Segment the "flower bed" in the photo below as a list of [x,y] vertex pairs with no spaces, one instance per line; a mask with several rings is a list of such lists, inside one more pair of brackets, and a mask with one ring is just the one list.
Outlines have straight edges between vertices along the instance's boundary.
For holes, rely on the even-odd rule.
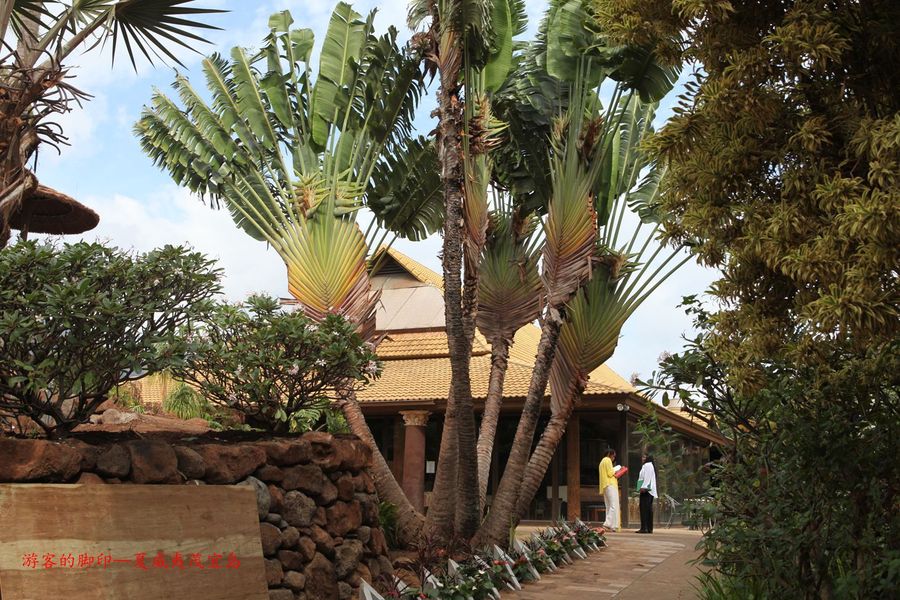
[[593,529],[579,520],[572,523],[562,522],[533,535],[526,541],[516,540],[508,553],[496,547],[473,553],[459,563],[449,558],[447,550],[422,551],[416,564],[417,578],[420,582],[419,587],[408,585],[396,578],[379,580],[380,594],[367,584],[363,586],[363,598],[374,600],[389,598],[399,600],[500,600],[499,589],[521,589],[521,584],[539,582],[541,574],[555,571],[565,564],[570,564],[605,546],[604,529]]

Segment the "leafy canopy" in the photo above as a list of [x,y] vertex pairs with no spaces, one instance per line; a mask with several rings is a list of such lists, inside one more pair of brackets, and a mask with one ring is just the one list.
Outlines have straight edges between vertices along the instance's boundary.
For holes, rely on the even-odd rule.
[[252,295],[243,305],[220,304],[202,322],[193,324],[187,337],[189,346],[186,361],[172,370],[176,377],[193,384],[214,404],[237,411],[243,415],[247,424],[274,432],[284,432],[307,428],[312,413],[319,415],[332,401],[380,375],[380,367],[373,350],[355,331],[353,325],[338,315],[330,315],[320,322],[312,321],[300,311],[284,312],[276,298]]
[[[594,0],[599,20],[619,41],[651,45],[659,56],[695,62],[696,70],[670,120],[649,143],[650,151],[669,168],[660,194],[670,240],[696,239],[696,255],[723,272],[711,290],[721,309],[709,317],[704,335],[681,359],[664,364],[664,383],[679,393],[704,395],[718,424],[735,435],[735,446],[719,475],[720,518],[705,552],[721,579],[706,582],[710,590],[744,583],[760,597],[861,598],[889,594],[898,587],[898,477],[896,456],[900,454],[898,380],[900,221],[900,40],[900,4],[889,0],[866,2],[709,2],[697,0]],[[850,459],[854,466],[852,476],[836,466]],[[682,380],[692,372],[696,382]]]
[[178,335],[179,329],[202,317],[219,288],[219,273],[208,258],[184,248],[168,246],[137,256],[98,244],[78,243],[58,247],[50,243],[24,242],[0,251],[0,415],[29,417],[47,432],[63,434],[86,420],[117,384],[177,365],[183,357],[184,346]]

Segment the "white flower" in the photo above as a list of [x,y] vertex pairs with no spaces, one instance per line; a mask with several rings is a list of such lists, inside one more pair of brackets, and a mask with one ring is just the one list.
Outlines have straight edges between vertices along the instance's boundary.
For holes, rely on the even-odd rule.
[[307,326],[307,330],[312,333],[317,332],[318,330],[318,325],[317,325],[313,323]]
[[657,360],[661,363],[666,361],[670,359],[672,355],[667,351],[663,351],[659,356]]
[[288,371],[289,374],[293,376],[298,374],[299,370],[299,366],[295,363]]
[[637,386],[640,382],[640,374],[634,371],[631,375],[629,380],[632,386]]
[[364,368],[364,372],[373,377],[377,372],[379,366],[375,360],[369,360]]
[[319,367],[323,367],[327,365],[325,364],[327,364],[325,360],[326,359],[320,358],[315,361],[315,365]]
[[230,405],[233,405],[237,403],[237,398],[235,394],[234,393],[230,393],[227,398]]
[[235,371],[236,374],[239,375],[241,374],[243,369],[242,365],[239,364],[236,368]]

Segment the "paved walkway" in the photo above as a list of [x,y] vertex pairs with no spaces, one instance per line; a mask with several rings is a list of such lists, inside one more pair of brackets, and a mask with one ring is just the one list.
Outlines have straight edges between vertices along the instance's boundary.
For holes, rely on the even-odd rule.
[[504,600],[544,600],[548,599],[569,600],[593,599],[604,600],[611,598],[618,600],[687,600],[697,598],[693,585],[698,566],[686,564],[700,553],[694,549],[700,538],[700,532],[683,529],[657,530],[651,535],[641,535],[628,532],[607,534],[607,547],[588,555],[588,560],[580,560],[552,574],[543,575],[540,582],[528,584],[519,592],[505,592],[501,594]]

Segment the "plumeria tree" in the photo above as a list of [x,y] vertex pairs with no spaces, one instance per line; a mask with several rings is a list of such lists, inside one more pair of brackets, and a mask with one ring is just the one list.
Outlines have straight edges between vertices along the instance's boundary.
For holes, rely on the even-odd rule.
[[175,376],[194,385],[213,403],[240,413],[247,424],[277,433],[297,430],[311,411],[322,411],[341,396],[377,377],[381,369],[371,345],[363,341],[352,323],[337,315],[330,315],[319,321],[313,321],[300,311],[284,312],[276,298],[252,295],[243,305],[221,304],[202,322],[192,324],[186,361],[171,370]]
[[0,417],[23,417],[52,435],[65,435],[89,417],[118,384],[178,365],[187,351],[179,330],[205,317],[219,288],[219,273],[211,261],[200,254],[178,247],[165,247],[138,256],[97,244],[80,243],[58,247],[50,243],[22,242],[0,251]]

